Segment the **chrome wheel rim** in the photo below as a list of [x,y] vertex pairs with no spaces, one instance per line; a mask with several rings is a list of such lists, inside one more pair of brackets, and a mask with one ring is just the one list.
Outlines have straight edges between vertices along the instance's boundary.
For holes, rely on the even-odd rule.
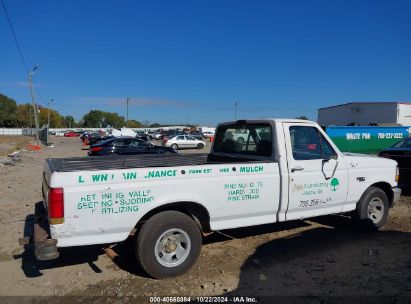
[[379,223],[382,219],[384,215],[385,209],[384,211],[384,206],[383,201],[379,198],[373,198],[369,204],[368,209],[368,218],[374,223]]
[[187,258],[190,252],[191,248],[191,241],[188,235],[183,229],[173,228],[166,231],[160,235],[156,242],[154,250],[155,256],[158,262],[162,265],[166,267],[175,267],[181,265]]

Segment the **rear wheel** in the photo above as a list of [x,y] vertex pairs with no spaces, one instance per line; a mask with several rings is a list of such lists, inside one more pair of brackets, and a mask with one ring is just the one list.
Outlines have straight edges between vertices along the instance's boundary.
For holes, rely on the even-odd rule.
[[179,275],[190,269],[197,259],[201,250],[202,242],[202,238],[200,230],[198,226],[192,218],[183,213],[175,211],[166,211],[157,214],[150,218],[142,227],[136,238],[136,256],[137,260],[141,266],[148,274],[154,278],[160,279]]
[[199,149],[203,149],[204,148],[204,144],[200,143],[197,145],[198,150]]
[[357,204],[357,208],[353,214],[355,219],[362,229],[363,228],[370,230],[376,230],[382,227],[385,223],[388,217],[389,205],[387,196],[384,191],[379,188],[372,186],[365,191],[360,200]]
[[176,144],[172,144],[171,147],[172,149],[177,150],[178,150],[178,145]]

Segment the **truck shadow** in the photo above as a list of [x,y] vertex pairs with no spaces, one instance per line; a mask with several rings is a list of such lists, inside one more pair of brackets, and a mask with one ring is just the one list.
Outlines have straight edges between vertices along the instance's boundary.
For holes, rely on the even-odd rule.
[[[250,227],[233,229],[216,232],[203,238],[203,245],[221,242],[233,239],[240,239],[252,236],[270,233],[307,226],[309,225],[301,221],[294,221],[296,222],[291,222],[272,224],[268,224]],[[119,255],[114,260],[116,265],[123,270],[135,275],[143,277],[149,277],[143,269],[137,265],[134,253],[134,237],[130,237],[129,239],[112,247],[112,249]]]
[[351,301],[349,297],[356,302],[366,302],[379,303],[382,296],[392,301],[393,295],[399,299],[393,303],[401,303],[401,297],[410,299],[411,290],[407,284],[411,278],[411,233],[391,230],[382,230],[375,232],[360,232],[351,223],[349,219],[339,216],[324,216],[311,220],[322,225],[301,233],[285,238],[272,240],[258,247],[242,266],[238,286],[234,291],[222,295],[227,296],[252,296],[257,297],[260,303],[265,302],[270,303],[278,301],[296,303],[302,302],[307,303],[345,303]]
[[411,196],[411,186],[406,186],[403,185],[399,187],[403,190],[402,191],[401,195],[404,196],[409,196],[407,197]]
[[232,239],[239,239],[265,234],[294,229],[305,227],[310,225],[303,221],[291,221],[289,222],[285,222],[246,227],[242,228],[231,229],[219,231],[212,234],[204,238],[203,245],[220,242],[226,241]]
[[[298,294],[302,291],[308,293],[311,285],[315,285],[316,290],[323,290],[331,280],[337,281],[344,288],[344,279],[351,284],[352,278],[341,274],[346,266],[351,267],[355,265],[355,280],[358,286],[364,286],[363,280],[391,280],[397,284],[405,286],[393,278],[401,271],[407,276],[401,276],[403,283],[411,279],[411,234],[403,232],[384,230],[372,233],[359,232],[353,225],[350,218],[345,216],[331,215],[310,219],[310,221],[323,225],[288,237],[271,241],[258,247],[255,252],[244,264],[241,269],[240,282],[238,288],[228,295],[261,294],[280,294],[283,289],[292,291]],[[42,270],[81,264],[88,264],[94,272],[99,273],[103,272],[94,263],[100,255],[104,254],[103,245],[72,247],[59,249],[60,255],[59,259],[48,261],[39,261],[34,257],[34,244],[26,244],[22,254],[13,257],[22,260],[21,268],[27,278],[43,276]],[[212,234],[204,238],[203,245],[221,242],[231,239],[239,239],[287,230],[312,226],[308,222],[302,221],[289,222],[226,230]],[[141,277],[148,277],[146,273],[137,265],[133,249],[135,237],[131,237],[124,242],[117,244],[111,248],[119,255],[113,261],[120,269]],[[33,237],[34,214],[28,214],[25,220],[24,237]],[[396,272],[392,275],[387,272],[394,267]],[[366,274],[369,269],[373,270],[371,274]],[[377,269],[381,270],[381,274],[376,273]],[[401,263],[396,262],[400,256]],[[295,286],[301,286],[300,290]]]
[[[14,259],[22,259],[21,267],[26,277],[30,278],[42,276],[43,274],[40,270],[63,267],[73,265],[88,263],[92,270],[97,273],[103,272],[94,263],[98,258],[99,255],[103,254],[102,245],[77,247],[63,248],[59,248],[60,257],[54,260],[46,261],[39,261],[35,258],[34,251],[34,245],[31,241],[29,244],[24,245],[24,251],[22,254],[14,255]],[[35,221],[35,214],[30,214],[25,217],[24,236],[33,240],[33,225]],[[42,205],[42,202],[35,203],[37,208]]]

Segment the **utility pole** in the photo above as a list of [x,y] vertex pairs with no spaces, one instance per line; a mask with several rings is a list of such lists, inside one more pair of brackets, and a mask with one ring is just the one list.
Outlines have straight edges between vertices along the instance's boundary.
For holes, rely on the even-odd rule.
[[126,117],[126,126],[128,126],[128,120],[129,106],[129,99],[127,96],[126,102],[127,108],[127,110],[126,114],[127,112]]
[[32,107],[30,107],[29,110],[29,126],[31,130],[32,127]]
[[234,108],[234,112],[235,120],[237,120],[237,111],[238,103],[239,102],[235,101]]
[[36,128],[36,137],[37,145],[40,146],[39,135],[39,124],[37,114],[37,108],[35,102],[34,94],[33,90],[32,77],[35,72],[38,68],[37,66],[35,67],[34,67],[32,71],[29,72],[29,78],[30,92],[32,100],[32,104],[34,113],[35,124]]
[[50,126],[50,104],[55,100],[53,99],[52,99],[48,101],[48,112],[47,133],[46,137],[47,139],[47,144],[49,144],[49,134],[50,130],[49,132]]
[[55,99],[51,99],[50,101],[49,99],[48,106],[48,120],[47,127],[50,128],[50,105],[54,100]]

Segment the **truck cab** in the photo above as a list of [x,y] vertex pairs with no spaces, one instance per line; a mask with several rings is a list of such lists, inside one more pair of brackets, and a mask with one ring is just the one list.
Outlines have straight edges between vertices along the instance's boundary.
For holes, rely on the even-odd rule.
[[48,159],[44,167],[43,192],[47,213],[45,217],[48,241],[37,239],[37,257],[41,259],[55,258],[57,247],[79,246],[120,242],[125,240],[132,232],[136,232],[136,259],[147,273],[156,278],[165,278],[183,273],[193,265],[201,249],[202,235],[220,230],[301,219],[330,214],[349,213],[361,226],[376,230],[383,226],[388,216],[388,210],[399,198],[401,191],[397,186],[398,168],[395,161],[376,157],[341,153],[320,127],[316,123],[303,120],[279,119],[262,119],[258,120],[239,120],[219,124],[210,154],[185,154],[126,156],[94,159],[88,158]]

